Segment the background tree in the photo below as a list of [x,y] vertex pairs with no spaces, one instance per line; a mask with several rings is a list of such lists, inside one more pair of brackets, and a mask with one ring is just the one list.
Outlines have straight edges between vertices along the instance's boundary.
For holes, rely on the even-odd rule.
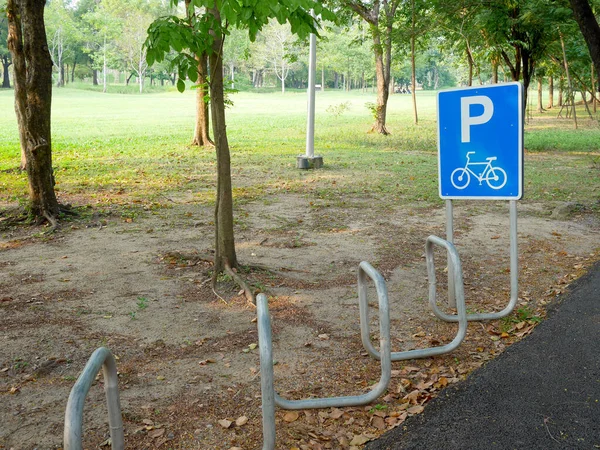
[[401,0],[374,0],[370,2],[365,2],[358,0],[342,0],[342,4],[353,11],[367,23],[372,37],[376,71],[377,87],[377,102],[374,113],[375,121],[372,130],[385,135],[389,134],[386,127],[387,103],[389,96],[393,30],[396,12]]
[[[106,93],[108,88],[108,72],[109,64],[116,62],[118,58],[117,53],[117,48],[115,40],[120,31],[120,22],[112,18],[109,10],[107,8],[111,5],[104,2],[97,4],[93,3],[88,6],[88,10],[82,17],[82,27],[86,30],[83,34],[86,39],[84,44],[85,48],[85,52],[89,54],[93,65],[92,69],[95,75],[98,69],[102,71],[103,92]],[[94,81],[97,85],[97,77],[94,75]]]
[[447,48],[452,50],[455,54],[461,55],[468,68],[465,78],[460,81],[468,86],[472,86],[474,76],[478,76],[480,68],[476,58],[483,39],[487,32],[482,29],[480,14],[483,7],[482,3],[476,0],[460,0],[456,2],[449,2],[442,0],[434,1],[434,12],[437,22],[436,27],[445,38],[445,42]]
[[288,24],[280,24],[275,20],[271,20],[259,33],[258,38],[252,46],[252,52],[264,60],[265,66],[271,69],[281,84],[281,92],[285,94],[286,79],[295,66],[298,59],[299,50],[296,44],[296,40],[290,29]]
[[513,81],[522,80],[524,88],[524,109],[527,104],[527,93],[536,65],[544,56],[548,47],[557,37],[557,26],[568,20],[567,10],[559,6],[555,6],[546,0],[523,0],[513,1],[506,0],[493,3],[491,7],[482,9],[479,15],[481,25],[487,34],[490,44],[497,49],[509,70]]
[[[214,145],[209,133],[209,112],[208,89],[207,85],[208,79],[208,54],[205,52],[194,55],[197,62],[197,71],[198,77],[196,87],[196,120],[193,138],[190,145],[203,146],[210,146]],[[196,15],[203,12],[197,11],[191,0],[185,0],[186,15],[190,26],[193,22]]]
[[143,45],[146,38],[146,31],[153,19],[151,15],[141,10],[129,10],[123,19],[123,29],[117,40],[117,46],[122,55],[127,69],[136,75],[139,87],[139,92],[143,93],[144,82],[148,68],[148,64],[146,60],[146,47]]
[[333,77],[330,81],[332,88],[337,89],[341,87],[349,91],[353,85],[352,80],[356,80],[354,85],[364,89],[366,82],[373,80],[375,71],[373,54],[368,34],[358,23],[349,22],[345,26],[331,25],[318,43],[318,64],[322,64],[332,72]]
[[[215,205],[215,250],[213,280],[214,285],[218,276],[224,269],[237,267],[238,263],[235,248],[233,224],[233,203],[229,145],[226,132],[223,69],[223,44],[231,27],[247,29],[252,40],[256,38],[257,33],[274,17],[279,23],[290,22],[292,32],[302,37],[316,31],[314,20],[308,11],[313,8],[316,14],[329,15],[320,3],[314,0],[294,0],[283,2],[275,0],[264,0],[260,2],[244,4],[231,0],[193,0],[193,6],[203,8],[204,14],[194,16],[192,21],[172,16],[155,21],[148,30],[149,35],[147,41],[149,63],[162,60],[172,48],[180,54],[175,61],[178,67],[178,90],[185,90],[185,80],[188,76],[195,82],[198,77],[195,55],[205,53],[209,55],[210,76],[209,81],[211,116],[217,163],[217,189]],[[252,298],[252,293],[246,289],[247,297]],[[334,19],[333,15],[324,18]]]
[[[7,46],[8,26],[8,21],[6,16],[2,15],[0,18],[0,60],[2,64],[2,81],[1,88],[11,88],[10,82],[9,69],[12,64],[11,56]],[[0,11],[3,11],[5,8],[5,2],[0,2]]]
[[596,74],[600,74],[600,27],[594,13],[593,9],[588,0],[569,0],[576,20],[583,36],[588,47],[591,58],[593,61],[596,72]]
[[250,53],[250,42],[247,35],[244,30],[233,28],[225,41],[223,53],[224,55],[224,64],[228,71],[230,86],[231,89],[236,89],[236,72],[242,68]]
[[57,88],[65,85],[65,63],[66,59],[73,56],[76,47],[78,43],[78,29],[74,21],[73,14],[70,4],[63,0],[51,0],[46,7],[45,22],[51,57],[58,74],[56,84]]
[[51,137],[52,61],[48,49],[44,19],[45,0],[7,0],[8,31],[8,47],[11,53],[14,65],[15,108],[21,141],[21,145],[25,152],[29,191],[29,209],[31,214],[39,220],[44,218],[55,226],[59,212],[59,206],[54,189],[54,178],[52,164]]

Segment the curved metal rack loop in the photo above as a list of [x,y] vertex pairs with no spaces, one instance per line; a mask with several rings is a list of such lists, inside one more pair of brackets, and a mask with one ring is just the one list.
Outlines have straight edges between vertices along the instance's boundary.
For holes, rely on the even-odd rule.
[[[510,314],[514,309],[518,300],[518,251],[517,228],[517,204],[516,200],[510,200],[510,294],[510,298],[506,307],[501,311],[489,313],[485,313],[467,314],[467,321],[473,321],[494,320],[502,318]],[[430,305],[435,315],[442,320],[449,322],[456,322],[461,320],[458,315],[447,314],[443,312],[438,308],[434,298],[430,298]],[[452,233],[452,225],[450,221],[449,229]],[[452,213],[450,209],[449,220],[451,221]],[[452,208],[450,203],[448,208]],[[449,276],[451,272],[449,269]]]
[[124,433],[121,412],[118,385],[118,378],[115,360],[109,349],[102,347],[94,351],[77,380],[70,393],[65,413],[64,450],[82,450],[82,431],[84,402],[91,386],[101,368],[103,369],[104,385],[108,409],[111,444],[113,450],[122,450],[124,446]]
[[[391,377],[390,338],[390,329],[388,299],[385,281],[379,272],[366,262],[362,262],[359,267],[359,280],[365,285],[367,276],[374,281],[378,293],[379,301],[380,333],[381,365],[381,376],[379,382],[367,393],[361,395],[297,400],[286,400],[273,391],[273,399],[275,404],[281,408],[294,410],[335,407],[357,406],[369,404],[375,400],[385,392]],[[259,340],[261,360],[261,381],[273,385],[272,346],[267,300],[265,294],[258,294],[257,302],[259,333]],[[265,408],[271,410],[270,400],[271,392],[267,386],[266,396],[263,392],[263,412]]]
[[[436,299],[436,284],[435,267],[432,248],[437,245],[447,249],[448,259],[452,267],[453,283],[457,307],[457,319],[459,326],[456,336],[450,343],[442,346],[391,353],[391,361],[398,361],[429,357],[451,352],[459,346],[465,337],[468,324],[464,296],[464,288],[460,258],[453,244],[436,236],[428,236],[425,248],[429,285],[429,299],[435,303]],[[381,354],[373,347],[370,339],[369,312],[366,285],[359,276],[359,298],[361,338],[364,347],[371,357],[379,359]]]

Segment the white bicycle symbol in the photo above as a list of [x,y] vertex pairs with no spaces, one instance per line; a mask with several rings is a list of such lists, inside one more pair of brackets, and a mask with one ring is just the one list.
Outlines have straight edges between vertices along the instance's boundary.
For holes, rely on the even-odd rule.
[[[465,168],[458,168],[453,171],[451,175],[451,184],[457,189],[463,189],[467,187],[471,180],[471,173],[479,182],[481,186],[483,181],[486,181],[489,187],[496,190],[500,189],[506,184],[507,178],[506,172],[501,167],[492,167],[492,161],[496,161],[497,157],[490,157],[486,158],[486,162],[470,162],[470,155],[476,152],[469,152],[466,154],[467,160]],[[470,167],[476,165],[483,165],[485,166],[483,170],[478,176]]]

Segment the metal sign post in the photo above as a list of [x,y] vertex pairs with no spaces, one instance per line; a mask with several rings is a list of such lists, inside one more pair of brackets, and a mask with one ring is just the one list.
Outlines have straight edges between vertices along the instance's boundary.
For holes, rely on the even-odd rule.
[[[507,315],[514,309],[518,296],[518,265],[516,200],[523,196],[523,86],[517,82],[447,90],[438,92],[438,168],[440,197],[446,200],[446,239],[453,243],[453,199],[483,199],[510,200],[510,228],[511,294],[508,306],[499,313],[469,314],[467,320],[486,320],[499,318]],[[452,265],[448,263],[448,306],[455,307],[457,302],[454,297]],[[456,321],[456,317],[434,310],[437,316],[445,320]]]

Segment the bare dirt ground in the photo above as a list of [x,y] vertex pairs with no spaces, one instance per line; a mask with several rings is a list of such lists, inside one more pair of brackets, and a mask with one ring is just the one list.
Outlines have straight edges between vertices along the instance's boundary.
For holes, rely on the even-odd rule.
[[[40,229],[4,229],[0,252],[0,448],[41,449],[61,448],[65,407],[71,386],[94,349],[107,345],[117,357],[127,448],[257,449],[262,447],[259,362],[255,310],[227,277],[222,278],[217,297],[210,287],[210,265],[196,256],[212,249],[212,211],[180,200],[170,208],[151,211],[132,220],[108,216],[68,225],[54,235],[39,235]],[[344,209],[298,195],[276,195],[238,207],[237,250],[242,265],[269,267],[241,272],[258,291],[267,292],[273,321],[276,391],[289,398],[361,394],[379,379],[379,364],[367,356],[360,343],[356,277],[359,261],[367,260],[385,276],[390,291],[393,351],[440,345],[453,339],[456,326],[437,321],[428,309],[424,243],[428,234],[444,235],[444,209],[416,205],[375,210],[375,198],[347,199]],[[545,306],[600,257],[600,220],[597,214],[579,210],[560,220],[551,216],[558,204],[519,204],[520,312],[502,321],[469,324],[468,337],[456,352],[440,357],[394,363],[393,379],[386,396],[367,407],[277,413],[277,449],[356,449],[391,427],[401,424],[408,415],[421,413],[428,400],[529,332],[544,313]],[[457,245],[462,259],[468,308],[479,311],[502,309],[509,298],[508,207],[505,203],[458,202],[455,208]],[[107,446],[108,428],[101,376],[88,394],[84,423],[86,449]],[[445,255],[439,254],[440,296],[443,302]]]

